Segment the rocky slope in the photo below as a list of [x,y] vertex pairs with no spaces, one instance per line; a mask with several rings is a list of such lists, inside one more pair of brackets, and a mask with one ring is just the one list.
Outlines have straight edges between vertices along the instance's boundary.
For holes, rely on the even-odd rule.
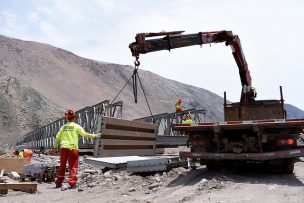
[[53,103],[49,100],[44,97],[32,88],[22,84],[15,78],[7,76],[1,74],[0,79],[0,107],[1,105],[0,114],[0,133],[1,137],[0,144],[6,143],[10,143],[15,142],[16,138],[25,132],[27,132],[40,126],[41,124],[50,122],[63,111],[63,108]]

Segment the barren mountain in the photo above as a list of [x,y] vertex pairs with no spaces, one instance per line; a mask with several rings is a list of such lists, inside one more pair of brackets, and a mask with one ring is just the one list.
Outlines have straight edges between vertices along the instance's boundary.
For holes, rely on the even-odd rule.
[[[116,95],[125,84],[132,74],[134,67],[96,61],[83,58],[62,49],[45,44],[20,40],[7,37],[0,35],[0,101],[1,105],[0,114],[0,128],[1,143],[13,143],[23,134],[60,117],[66,108],[72,108],[76,110],[86,106],[90,106],[106,99],[113,100]],[[176,98],[181,97],[186,108],[206,108],[208,111],[208,119],[223,120],[222,111],[223,98],[207,90],[184,84],[168,79],[147,71],[139,70],[139,74],[147,95],[153,114],[168,112],[173,112]],[[127,119],[132,119],[140,117],[149,116],[150,114],[141,90],[138,88],[138,104],[134,103],[132,88],[131,82],[115,101],[123,101],[123,117]]]
[[294,106],[289,104],[285,104],[285,109],[287,113],[287,117],[290,118],[304,118],[304,111],[303,111],[300,109]]

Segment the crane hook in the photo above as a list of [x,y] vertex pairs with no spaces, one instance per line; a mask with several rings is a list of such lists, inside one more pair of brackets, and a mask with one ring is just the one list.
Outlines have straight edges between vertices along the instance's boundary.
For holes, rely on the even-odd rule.
[[140,63],[139,58],[139,56],[136,56],[136,58],[134,62],[135,67],[139,67]]

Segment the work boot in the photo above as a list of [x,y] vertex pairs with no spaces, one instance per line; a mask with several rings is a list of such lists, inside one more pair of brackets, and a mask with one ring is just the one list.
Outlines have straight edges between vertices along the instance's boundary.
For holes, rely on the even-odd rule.
[[71,186],[70,185],[69,189],[76,189],[78,187],[75,185]]
[[56,185],[56,188],[61,188],[62,186],[62,184],[58,185]]
[[61,191],[64,191],[68,189],[68,186],[64,185],[61,187]]

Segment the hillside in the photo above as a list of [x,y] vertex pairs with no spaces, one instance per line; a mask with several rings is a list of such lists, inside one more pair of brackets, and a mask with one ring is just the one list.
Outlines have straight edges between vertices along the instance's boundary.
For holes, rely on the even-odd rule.
[[[38,127],[43,123],[47,123],[52,121],[54,117],[58,116],[64,109],[48,100],[32,88],[24,85],[19,82],[16,78],[5,76],[1,73],[0,80],[0,95],[1,93],[0,102],[0,122],[1,126],[0,131],[1,139],[0,143],[10,143],[15,141],[17,136],[25,132],[30,131]],[[53,117],[49,115],[55,115]]]
[[303,111],[300,109],[294,106],[289,104],[285,104],[285,109],[287,113],[287,118],[304,118],[304,111]]
[[[7,37],[0,35],[0,62],[1,84],[0,88],[1,100],[0,123],[1,127],[0,134],[2,143],[13,143],[19,137],[25,133],[52,120],[59,118],[66,108],[80,109],[85,106],[90,106],[106,99],[112,100],[130,77],[133,71],[133,67],[129,66],[108,63],[86,59],[78,56],[70,52],[45,44],[20,40]],[[205,89],[183,84],[175,81],[164,78],[151,72],[140,70],[139,74],[146,91],[153,114],[174,111],[174,106],[176,98],[181,97],[186,108],[206,108],[208,111],[209,119],[219,120],[223,120],[222,111],[223,98]],[[137,105],[134,101],[132,87],[130,83],[115,101],[123,101],[123,117],[127,119],[132,119],[140,117],[149,116],[149,111],[139,87],[139,96]]]

